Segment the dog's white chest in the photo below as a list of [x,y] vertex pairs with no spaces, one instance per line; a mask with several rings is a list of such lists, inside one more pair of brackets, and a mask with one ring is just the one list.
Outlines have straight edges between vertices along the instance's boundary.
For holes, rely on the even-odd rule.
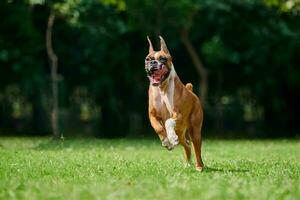
[[163,97],[162,97],[160,92],[158,88],[154,87],[156,88],[153,87],[152,89],[153,93],[153,103],[154,107],[158,110],[161,110],[163,108],[164,104]]
[[171,76],[169,82],[168,87],[165,92],[162,91],[158,88],[153,88],[154,107],[158,109],[160,109],[164,106],[166,107],[170,114],[171,115],[172,115],[174,106],[174,101],[173,103],[174,97],[174,93],[175,85],[173,76]]
[[158,110],[160,110],[164,107],[166,107],[170,114],[172,114],[173,106],[173,97],[170,95],[166,93],[166,94],[161,93],[163,92],[157,91],[155,92],[153,92],[154,107]]
[[164,93],[160,91],[161,98],[163,103],[166,105],[167,109],[168,110],[170,114],[172,114],[174,105],[173,106],[174,92],[174,81],[172,77],[172,80],[170,80],[166,93]]

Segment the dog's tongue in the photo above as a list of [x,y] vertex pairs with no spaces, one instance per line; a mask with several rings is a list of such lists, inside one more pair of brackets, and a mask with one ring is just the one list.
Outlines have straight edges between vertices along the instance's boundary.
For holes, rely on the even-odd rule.
[[164,64],[161,69],[154,72],[153,73],[151,76],[151,81],[154,83],[159,83],[161,81],[162,77],[167,71],[166,67],[165,66]]

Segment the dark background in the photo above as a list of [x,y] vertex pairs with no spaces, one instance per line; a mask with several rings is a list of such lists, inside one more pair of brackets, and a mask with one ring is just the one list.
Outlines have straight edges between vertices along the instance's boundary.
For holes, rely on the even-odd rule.
[[52,100],[50,70],[45,43],[45,37],[49,13],[52,8],[56,15],[53,30],[53,48],[58,57],[59,87],[59,125],[61,134],[73,136],[119,137],[126,136],[147,136],[153,134],[148,118],[147,109],[147,94],[148,82],[144,70],[144,59],[148,51],[147,35],[149,34],[158,51],[158,34],[163,36],[173,57],[175,69],[183,82],[193,82],[195,93],[199,94],[201,79],[182,39],[182,32],[186,33],[189,40],[208,73],[208,91],[205,100],[205,114],[204,133],[205,137],[261,138],[296,137],[300,135],[300,54],[300,7],[298,1],[262,0],[248,0],[244,1],[228,0],[180,0],[176,1],[150,0],[72,0],[58,1],[36,0],[0,0],[0,135],[51,135],[50,117]]

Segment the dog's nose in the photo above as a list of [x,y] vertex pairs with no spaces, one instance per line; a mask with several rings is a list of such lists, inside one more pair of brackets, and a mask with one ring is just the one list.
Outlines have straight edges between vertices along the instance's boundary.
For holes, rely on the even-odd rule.
[[157,61],[156,60],[152,60],[151,59],[150,64],[153,65],[157,64]]

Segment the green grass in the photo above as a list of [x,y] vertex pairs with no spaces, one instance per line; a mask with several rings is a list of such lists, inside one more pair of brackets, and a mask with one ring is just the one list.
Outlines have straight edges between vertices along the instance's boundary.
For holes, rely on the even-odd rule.
[[67,140],[63,142],[54,142],[44,138],[0,138],[0,199],[119,199],[208,199],[300,199],[300,141],[284,140],[252,141],[238,140],[234,141],[204,140],[203,157],[207,168],[202,172],[195,171],[193,166],[189,168],[183,168],[183,154],[181,146],[170,152],[161,147],[158,140],[102,140],[96,139],[92,140]]

